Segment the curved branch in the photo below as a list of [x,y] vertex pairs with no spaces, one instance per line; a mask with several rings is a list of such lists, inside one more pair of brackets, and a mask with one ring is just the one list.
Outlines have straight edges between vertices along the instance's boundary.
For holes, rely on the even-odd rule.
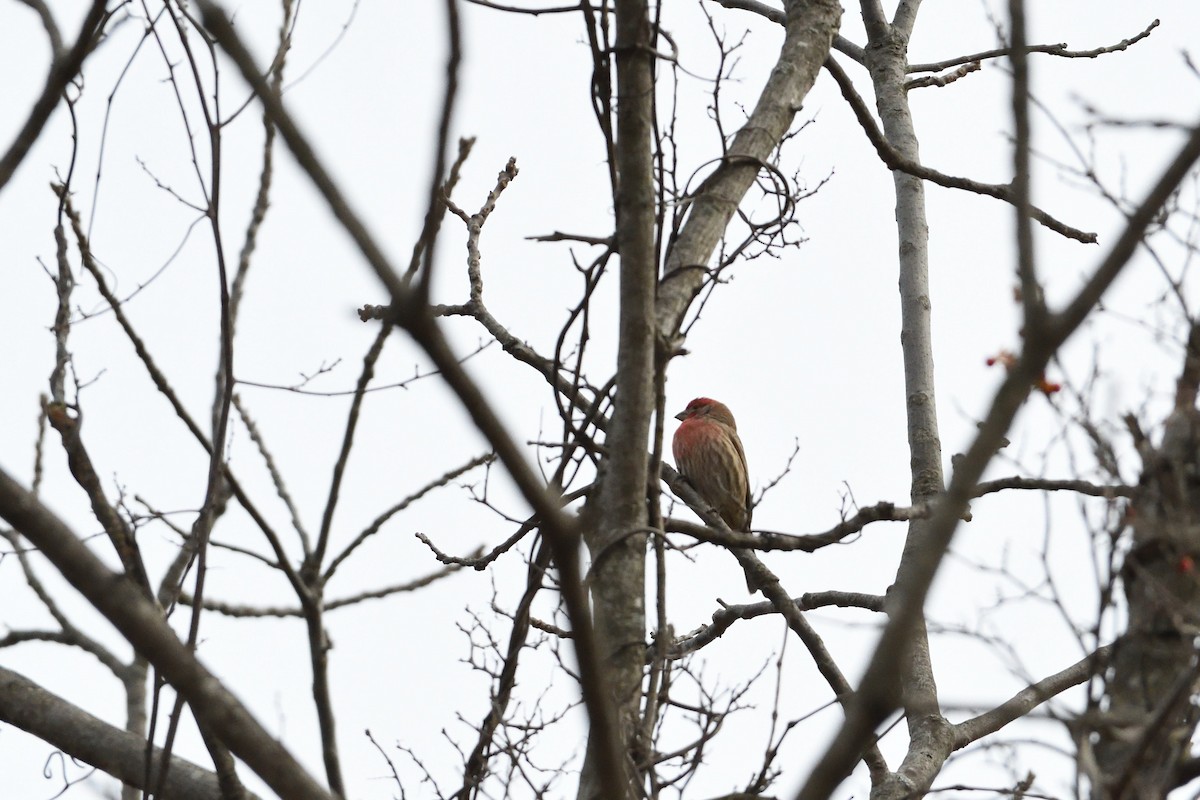
[[[783,616],[789,627],[798,637],[810,653],[815,665],[832,690],[849,717],[855,705],[854,690],[829,652],[820,636],[801,612],[800,608],[785,591],[776,576],[749,550],[738,546],[729,550],[741,565],[749,581],[759,586],[771,606]],[[734,535],[719,515],[702,502],[692,486],[667,465],[662,464],[661,473],[674,493],[695,510],[708,525],[718,530]],[[880,778],[889,771],[881,752],[875,744],[870,743],[854,751],[854,759],[861,758],[867,766],[873,781]]]
[[50,10],[43,0],[18,0],[33,10],[39,17],[46,32],[49,41],[52,57],[56,61],[62,56],[63,46],[61,34]]
[[436,560],[443,564],[449,565],[470,567],[478,571],[482,570],[514,546],[532,531],[536,529],[536,518],[532,518],[521,525],[518,530],[504,541],[484,555],[479,548],[471,554],[465,557],[451,555],[440,550],[425,534],[419,532],[414,535],[431,550]]
[[[58,748],[68,755],[92,765],[131,786],[144,790],[157,787],[163,754],[161,748],[153,748],[153,759],[148,772],[145,765],[146,743],[142,736],[112,726],[52,693],[19,674],[0,667],[0,719]],[[163,790],[166,796],[180,800],[218,800],[223,797],[217,775],[179,757],[172,757]],[[257,795],[245,792],[246,800],[257,800]]]
[[931,510],[923,504],[915,507],[897,507],[891,502],[881,502],[876,505],[862,508],[852,517],[819,534],[796,535],[765,531],[748,533],[728,532],[672,518],[665,520],[667,532],[682,533],[698,540],[722,545],[727,547],[763,551],[794,551],[813,552],[826,546],[839,543],[849,536],[859,532],[869,524],[878,521],[904,521],[927,518]]
[[40,96],[35,102],[26,121],[7,151],[0,159],[0,190],[7,184],[38,138],[67,85],[76,77],[82,67],[83,62],[94,46],[106,15],[106,0],[93,0],[75,43],[65,57],[59,59],[57,53]]
[[[852,81],[832,57],[825,61],[824,66],[838,84],[842,94],[851,107],[862,128],[881,159],[889,169],[901,171],[944,187],[959,189],[996,198],[1013,205],[1017,204],[1017,196],[1010,185],[989,184],[955,176],[947,175],[905,158],[890,145],[877,125],[866,104],[854,87]],[[1085,243],[1097,243],[1096,233],[1082,231],[1066,225],[1035,206],[1029,206],[1029,216],[1047,228],[1068,238]]]
[[1112,645],[1106,645],[1067,668],[1023,689],[1003,704],[987,712],[953,726],[953,749],[960,749],[981,738],[999,730],[1009,723],[1026,715],[1040,704],[1064,691],[1085,681],[1105,665],[1112,651]]
[[[667,652],[667,658],[675,660],[701,649],[719,638],[738,620],[746,620],[779,613],[774,603],[768,601],[749,604],[724,606],[713,614],[711,624],[699,628],[673,641]],[[805,611],[828,606],[859,608],[877,612],[883,612],[884,600],[883,596],[858,593],[829,591],[805,594],[792,600],[797,607]],[[654,644],[646,649],[647,664],[653,658]]]
[[339,565],[370,537],[379,531],[386,521],[430,492],[449,483],[469,471],[479,466],[491,463],[495,457],[491,452],[477,457],[431,481],[382,513],[332,560],[323,577],[323,581],[327,581],[333,576]]
[[784,23],[785,37],[777,62],[750,116],[734,137],[719,165],[691,200],[686,217],[667,258],[656,301],[655,313],[659,336],[668,347],[678,339],[680,326],[692,303],[710,277],[706,267],[741,202],[760,171],[760,164],[768,160],[788,131],[813,84],[837,34],[843,5],[832,0],[789,0]]

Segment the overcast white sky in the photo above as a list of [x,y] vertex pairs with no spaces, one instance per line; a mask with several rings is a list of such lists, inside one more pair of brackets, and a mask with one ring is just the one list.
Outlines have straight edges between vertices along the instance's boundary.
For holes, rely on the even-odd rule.
[[[668,377],[669,411],[702,394],[723,399],[736,413],[756,488],[778,475],[798,442],[792,473],[755,510],[756,528],[803,533],[830,527],[844,504],[908,500],[892,185],[829,76],[822,75],[798,119],[814,121],[789,144],[788,162],[811,187],[830,179],[796,214],[808,243],[783,257],[740,264],[710,301]],[[524,237],[560,230],[603,237],[612,231],[607,172],[588,97],[590,59],[577,16],[519,17],[463,5],[465,63],[455,133],[479,137],[454,198],[475,211],[511,155],[521,170],[484,230],[484,273],[488,308],[522,338],[547,353],[580,286],[565,244],[535,244]],[[102,163],[99,158],[105,103],[143,34],[136,9],[86,66],[74,187],[97,253],[123,297],[157,275],[127,309],[192,413],[206,419],[215,367],[217,296],[210,235],[156,180],[188,199],[199,198],[164,61],[151,41],[143,45],[112,102]],[[422,220],[446,45],[440,3],[312,1],[301,4],[285,100],[395,262],[405,265]],[[412,747],[448,790],[461,763],[440,732],[472,742],[455,713],[475,722],[486,712],[486,685],[464,663],[469,610],[488,618],[491,599],[511,609],[523,585],[524,564],[512,556],[491,572],[462,574],[422,591],[331,613],[334,684],[344,768],[352,798],[386,798],[398,793],[363,730],[369,728],[402,768],[411,797],[428,794],[395,744]],[[1094,155],[1105,184],[1136,199],[1173,152],[1174,132],[1104,128],[1086,142],[1087,107],[1120,119],[1195,121],[1200,83],[1182,57],[1200,27],[1200,8],[1188,0],[1143,4],[1066,0],[1031,4],[1031,41],[1091,49],[1138,34],[1156,15],[1163,24],[1140,46],[1095,60],[1032,59],[1036,94]],[[235,374],[244,380],[285,385],[341,359],[313,388],[350,389],[375,329],[353,311],[385,295],[281,147],[276,184],[241,316]],[[939,408],[946,459],[966,446],[1000,376],[984,359],[1017,343],[1010,210],[997,201],[931,186],[927,190]],[[54,289],[39,263],[53,264],[55,201],[47,185],[70,166],[70,121],[61,108],[13,181],[0,194],[0,466],[29,484],[39,398],[53,364]],[[150,384],[110,314],[80,322],[71,337],[90,447],[109,491],[143,497],[187,526],[203,497],[206,458]],[[343,544],[393,502],[486,449],[448,393],[433,378],[370,398],[335,525]],[[1102,315],[1071,342],[1057,378],[1083,384],[1098,354],[1103,373],[1093,392],[1093,415],[1112,424],[1129,409],[1160,419],[1178,364],[1179,313],[1150,307],[1165,285],[1144,258],[1122,279]],[[206,615],[200,655],[317,776],[321,771],[301,622],[237,621]],[[1007,70],[1000,60],[950,86],[911,94],[923,160],[941,171],[999,183],[1010,179]],[[982,500],[954,545],[958,553],[1038,579],[1037,555],[1049,530],[1056,579],[1084,626],[1093,612],[1088,538],[1069,499],[1054,514],[1036,498]],[[514,528],[452,486],[404,511],[329,588],[333,598],[427,573],[438,566],[412,534],[422,531],[451,553],[496,545]],[[1082,655],[1056,610],[1038,601],[988,608],[1017,587],[952,561],[931,602],[933,622],[1013,636],[1022,667],[1035,677],[1060,669]],[[349,402],[246,387],[238,389],[269,442],[309,527],[317,528]],[[1069,224],[1100,233],[1100,246],[1073,243],[1038,230],[1039,259],[1049,298],[1066,298],[1112,242],[1119,216],[1084,187],[1041,162],[1034,202]],[[904,528],[872,527],[856,545],[766,559],[793,594],[830,588],[882,593],[892,579]],[[18,2],[0,5],[0,142],[9,143],[40,87],[49,54],[36,16]],[[116,682],[84,654],[34,643],[0,651],[0,662],[118,725],[123,701]],[[961,636],[934,638],[936,672],[947,702],[996,703],[1020,687],[1008,660]],[[492,347],[470,365],[522,441],[557,434],[556,418],[543,382]],[[678,633],[705,623],[721,599],[745,602],[741,574],[728,554],[704,549],[673,566],[671,619]],[[910,47],[911,62],[938,60],[996,46],[983,2],[926,0]],[[730,129],[762,86],[782,36],[768,21],[705,4],[732,42],[750,29],[722,98]],[[252,106],[226,131],[224,219],[235,252],[255,187],[261,124]],[[782,625],[763,619],[738,625],[704,654],[706,678],[724,689],[746,680],[781,647]],[[1071,468],[1060,445],[1064,419],[1044,397],[1032,397],[1008,451],[1028,472],[1064,476]],[[735,715],[695,796],[716,795],[747,779],[762,748],[761,712]],[[7,727],[0,730],[0,775],[13,798],[50,798],[61,784],[40,774],[50,747]],[[214,554],[210,595],[257,605],[289,604],[285,581],[243,557]],[[685,76],[679,88],[682,175],[719,153],[704,81]],[[870,616],[828,611],[813,618],[846,672],[856,679],[873,636]],[[715,49],[695,2],[676,2],[663,15],[690,73],[712,75]],[[42,498],[84,536],[98,529],[51,436]],[[0,627],[43,627],[50,619],[23,584],[15,558],[0,559]],[[817,708],[830,698],[801,647],[788,643],[782,696],[789,716]],[[437,301],[466,300],[464,230],[451,216],[439,242]],[[231,441],[232,462],[282,530],[288,520],[242,427]],[[826,710],[786,750],[782,796],[795,788],[839,715]],[[264,62],[278,25],[276,1],[225,4]],[[595,302],[589,374],[601,384],[613,357],[613,284]],[[403,380],[425,362],[396,336],[377,371],[382,384]],[[43,569],[79,623],[124,654],[119,637]],[[233,509],[217,528],[218,539],[262,549],[247,517]],[[1038,150],[1070,164],[1071,152],[1042,114],[1035,119]],[[488,497],[514,518],[527,512],[496,471]],[[222,65],[222,108],[227,114],[247,96],[233,68]],[[164,529],[144,530],[155,575],[172,552]],[[446,323],[464,354],[485,336],[476,325]],[[550,671],[536,667],[522,682],[523,700],[537,703]],[[49,3],[72,36],[82,3]],[[862,43],[862,21],[847,7],[842,34]],[[763,710],[770,706],[773,677],[746,699]],[[545,703],[570,698],[572,688],[560,672]],[[76,300],[85,312],[100,308],[86,277]],[[871,96],[864,70],[842,59],[864,96]],[[102,795],[113,784],[96,781],[70,796]],[[179,752],[204,761],[190,731]],[[571,754],[567,735],[545,761]]]

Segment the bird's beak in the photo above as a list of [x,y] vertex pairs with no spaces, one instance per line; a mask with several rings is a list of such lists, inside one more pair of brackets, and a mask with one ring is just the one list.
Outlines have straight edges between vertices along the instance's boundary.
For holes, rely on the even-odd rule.
[[688,412],[685,410],[675,415],[675,419],[682,421],[687,417]]

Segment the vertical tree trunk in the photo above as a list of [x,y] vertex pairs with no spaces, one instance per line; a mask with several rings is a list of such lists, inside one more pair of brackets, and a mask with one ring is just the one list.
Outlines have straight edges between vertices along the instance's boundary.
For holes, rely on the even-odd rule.
[[[1189,753],[1190,741],[1197,724],[1197,709],[1192,700],[1200,673],[1195,642],[1200,625],[1200,583],[1195,562],[1200,558],[1200,415],[1195,405],[1200,373],[1200,327],[1192,329],[1184,370],[1178,385],[1175,410],[1167,420],[1160,448],[1146,451],[1139,491],[1133,503],[1133,544],[1122,569],[1122,581],[1128,609],[1128,628],[1115,644],[1107,686],[1108,708],[1098,719],[1093,796],[1107,800],[1129,799],[1150,800],[1164,797],[1177,785],[1176,768]],[[1081,738],[1081,748],[1087,747],[1087,737]]]
[[[931,501],[945,489],[935,394],[928,259],[928,225],[922,179],[897,170],[892,172],[896,196],[902,353],[904,367],[908,441],[910,450],[911,499],[914,505]],[[923,615],[913,627],[897,672],[911,742],[899,771],[875,788],[874,797],[927,788],[938,769],[927,769],[928,765],[943,763],[950,751],[949,726],[940,714]],[[863,0],[863,10],[869,38],[864,57],[873,82],[877,106],[887,140],[896,151],[915,164],[921,161],[905,84],[908,42],[918,3],[904,2],[893,23],[887,21],[877,0]],[[905,585],[904,574],[914,552],[926,546],[927,520],[911,521],[897,575],[897,584]],[[903,597],[891,597],[892,602],[904,602]]]
[[[654,403],[654,305],[657,270],[655,254],[655,200],[652,176],[653,52],[647,0],[616,0],[617,139],[616,236],[620,259],[620,321],[615,404],[606,442],[607,451],[585,538],[592,557],[592,596],[595,627],[613,699],[622,752],[638,757],[636,744],[646,635],[645,584],[648,466],[647,442]],[[601,797],[594,740],[590,738],[578,795],[585,800]],[[629,796],[634,796],[632,759],[621,782]]]

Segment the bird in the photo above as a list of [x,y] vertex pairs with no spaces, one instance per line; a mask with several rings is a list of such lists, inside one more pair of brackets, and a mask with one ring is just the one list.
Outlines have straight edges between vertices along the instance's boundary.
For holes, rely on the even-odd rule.
[[[698,397],[689,402],[684,410],[674,417],[682,422],[673,435],[672,450],[678,471],[691,483],[701,497],[714,508],[732,531],[749,532],[753,509],[746,458],[733,415],[724,403],[705,397]],[[747,577],[747,588],[754,593],[759,587]]]

